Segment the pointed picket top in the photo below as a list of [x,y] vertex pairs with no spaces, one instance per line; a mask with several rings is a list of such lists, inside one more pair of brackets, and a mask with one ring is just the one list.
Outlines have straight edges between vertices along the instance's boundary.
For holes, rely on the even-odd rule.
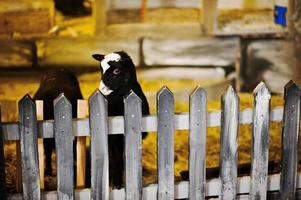
[[173,94],[170,89],[166,86],[164,86],[158,91],[157,95],[157,99],[161,98],[162,97],[167,96],[172,97],[173,95]]
[[285,94],[286,95],[291,92],[300,92],[300,89],[296,83],[292,80],[290,80],[285,86],[284,90]]
[[136,102],[134,101],[139,101],[141,103],[142,102],[140,98],[139,99],[139,95],[138,97],[132,89],[128,95],[124,97],[124,102],[128,102],[132,101]]
[[206,90],[202,88],[199,86],[198,86],[192,91],[193,92],[189,95],[191,99],[197,96],[207,95],[205,94],[207,94]]
[[227,99],[229,100],[233,98],[236,99],[238,99],[238,96],[232,85],[229,85],[228,89],[227,90],[223,95],[222,97],[223,101],[227,100]]
[[61,93],[58,95],[59,96],[55,98],[53,102],[54,104],[54,106],[60,103],[65,103],[63,104],[70,105],[71,107],[71,102],[69,100],[64,94],[65,93]]
[[261,98],[269,100],[271,97],[270,91],[269,90],[264,82],[260,82],[256,87],[253,92],[253,94],[257,101],[259,97],[261,100]]
[[19,103],[19,107],[23,106],[27,104],[32,105],[30,106],[35,106],[35,103],[29,94],[26,94],[20,101],[19,99],[18,105]]
[[106,100],[105,96],[101,93],[99,89],[96,89],[91,95],[89,98],[89,102],[92,102],[97,101],[95,100],[99,98],[104,100],[105,102]]

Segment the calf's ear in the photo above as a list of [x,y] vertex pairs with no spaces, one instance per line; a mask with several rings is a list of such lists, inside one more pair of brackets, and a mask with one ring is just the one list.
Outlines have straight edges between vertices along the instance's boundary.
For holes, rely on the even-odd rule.
[[102,61],[104,59],[104,55],[100,54],[93,54],[92,57],[97,60],[100,61]]

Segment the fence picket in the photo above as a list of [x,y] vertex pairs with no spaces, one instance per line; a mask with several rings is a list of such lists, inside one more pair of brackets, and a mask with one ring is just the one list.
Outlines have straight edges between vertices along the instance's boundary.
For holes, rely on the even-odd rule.
[[107,106],[107,102],[105,98],[98,89],[96,90],[90,98],[89,101],[89,115],[90,123],[91,145],[91,200],[109,200],[109,177],[108,168],[109,164],[108,157],[108,121]]
[[0,195],[0,200],[6,200],[6,194],[5,173],[5,166],[4,149],[4,139],[2,131],[1,113],[1,105],[0,107]]
[[221,125],[220,148],[220,168],[221,190],[220,199],[230,200],[232,199],[236,199],[237,189],[237,156],[238,139],[239,117],[239,98],[233,88],[230,85],[227,91],[222,98],[222,108]]
[[158,124],[157,131],[157,154],[158,164],[157,162],[158,168],[158,191],[157,195],[159,200],[174,199],[174,98],[172,92],[168,88],[164,86],[157,94],[157,116],[158,114],[157,123]]
[[284,113],[283,122],[282,145],[282,164],[280,184],[280,199],[282,200],[291,199],[295,199],[296,183],[297,172],[298,152],[298,135],[299,131],[300,109],[300,96],[301,92],[297,85],[291,80],[285,87],[285,98]]
[[70,200],[74,199],[74,176],[73,159],[74,161],[73,154],[73,145],[72,122],[72,107],[68,99],[67,99],[62,92],[54,101],[54,130],[56,151],[57,163],[57,184],[58,200]]
[[141,122],[142,116],[141,101],[137,95],[133,91],[124,99],[125,135],[125,170],[126,184],[125,189],[126,195],[126,199],[131,200],[138,200],[142,199],[142,164],[141,166],[142,158],[142,143]]
[[[76,169],[76,184],[77,188],[82,187],[80,188],[85,187],[86,177],[86,144],[87,138],[84,136],[80,136],[82,137],[77,137],[76,146],[76,157],[77,155],[76,164],[77,168]],[[88,112],[88,106],[87,101],[83,100],[77,100],[77,117],[78,119],[87,117]]]
[[36,109],[35,104],[29,95],[25,95],[19,102],[19,113],[20,117],[19,132],[20,136],[21,158],[22,171],[23,189],[23,200],[37,200],[41,198],[40,189],[39,169],[38,156],[38,148],[37,144],[38,140],[37,141],[38,135],[37,122]]
[[252,137],[252,148],[251,177],[250,192],[249,199],[252,200],[259,200],[257,199],[265,200],[267,193],[267,184],[268,162],[268,157],[269,135],[269,116],[270,102],[271,96],[269,91],[265,84],[262,82],[254,89],[254,109],[253,114]]
[[190,96],[190,114],[189,119],[190,123],[189,146],[189,200],[204,200],[205,198],[206,172],[206,167],[205,163],[206,153],[206,127],[207,129],[206,122],[207,107],[206,98],[206,91],[198,87],[194,91]]
[[[38,150],[39,162],[39,166],[40,184],[40,188],[43,190],[45,187],[44,182],[45,162],[44,164],[45,159],[44,144],[44,142],[42,138],[38,138]],[[37,100],[35,101],[36,105],[37,120],[43,120],[44,116],[44,110],[43,105],[44,107],[44,102],[41,100]]]

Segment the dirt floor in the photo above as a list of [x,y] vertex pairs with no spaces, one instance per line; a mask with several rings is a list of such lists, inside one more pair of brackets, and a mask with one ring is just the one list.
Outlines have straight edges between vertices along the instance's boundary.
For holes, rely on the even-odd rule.
[[[148,137],[143,142],[143,179],[144,185],[155,183],[157,179],[156,158],[156,133],[149,133]],[[175,180],[178,181],[182,180],[180,173],[188,169],[188,131],[175,131]],[[32,78],[17,82],[16,79],[14,84],[9,84],[9,82],[2,81],[0,85],[0,93],[2,92],[0,99],[9,96],[18,99],[22,97],[25,91],[29,91],[31,95],[35,92],[38,86],[38,81]],[[207,136],[206,149],[207,153],[206,162],[206,167],[217,167],[219,164],[219,144],[220,128],[216,127],[207,129]],[[8,142],[5,147],[6,171],[6,178],[9,192],[15,192],[16,174],[16,170],[20,168],[16,166],[16,157],[15,142]],[[172,91],[176,90],[178,88],[191,88],[192,91],[196,85],[202,83],[195,80],[190,82],[186,80],[182,81],[177,81],[159,80],[151,83],[141,80],[143,90],[147,92],[160,89],[164,85],[169,86]],[[241,125],[239,132],[239,154],[238,158],[240,164],[250,162],[251,128],[249,125]],[[269,160],[280,162],[281,132],[281,123],[270,123],[270,143]],[[81,89],[86,100],[98,85],[99,73],[95,73],[93,74],[87,74],[79,77]],[[240,100],[240,109],[251,108],[253,105],[253,95],[251,94],[241,93],[243,94],[239,94]],[[53,177],[46,177],[45,182],[45,190],[55,190],[56,186],[55,172]],[[182,102],[175,100],[175,112],[188,112],[188,106],[187,102]],[[208,111],[220,110],[220,101],[218,100],[208,102]],[[283,105],[283,97],[279,96],[273,96],[271,105],[274,107]],[[9,121],[13,118],[17,121],[17,112],[14,116],[6,114],[4,108],[3,113],[7,121],[10,117]],[[156,108],[154,104],[150,104],[151,113],[155,113]],[[55,157],[53,157],[53,163],[55,166]]]

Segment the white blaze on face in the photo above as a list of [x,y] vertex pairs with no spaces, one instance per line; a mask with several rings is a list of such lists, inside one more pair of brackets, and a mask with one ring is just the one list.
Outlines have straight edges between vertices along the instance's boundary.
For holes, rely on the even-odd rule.
[[101,66],[103,70],[103,74],[110,68],[110,64],[109,66],[108,62],[113,61],[114,61],[118,62],[121,58],[121,56],[119,54],[115,53],[112,53],[105,55],[104,59],[101,62]]
[[[115,53],[111,53],[106,55],[105,55],[104,59],[101,62],[101,66],[103,70],[103,74],[105,74],[105,72],[110,68],[110,64],[109,66],[108,62],[113,61],[118,62],[121,58],[121,56],[119,54]],[[106,96],[113,92],[113,90],[110,90],[109,87],[106,86],[103,82],[104,81],[101,81],[99,86],[99,90],[100,90],[102,94]]]
[[101,81],[99,86],[99,90],[100,90],[102,94],[106,96],[113,92],[113,90],[111,90],[102,82],[104,81]]

